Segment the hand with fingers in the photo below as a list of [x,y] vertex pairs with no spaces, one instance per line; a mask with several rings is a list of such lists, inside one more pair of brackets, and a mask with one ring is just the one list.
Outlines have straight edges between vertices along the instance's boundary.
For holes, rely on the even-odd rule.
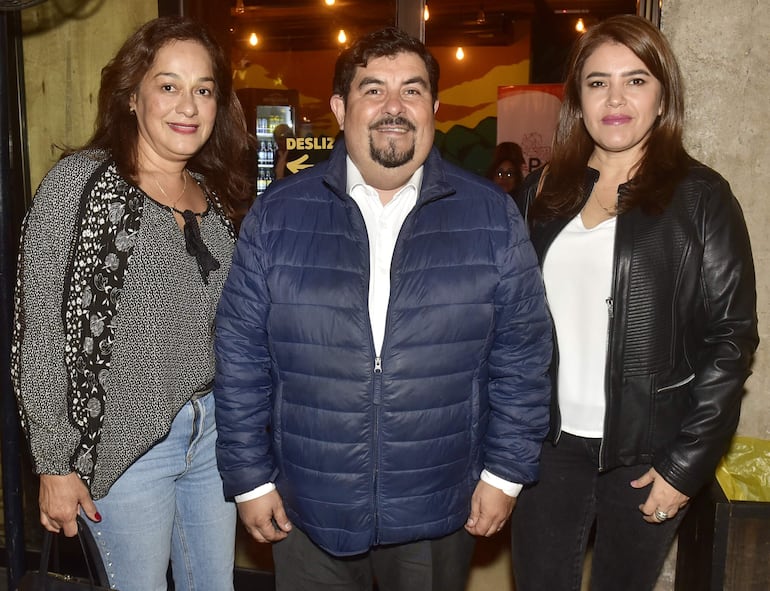
[[261,543],[268,543],[275,542],[285,539],[293,527],[286,515],[280,494],[274,490],[257,498],[238,503],[237,507],[240,518],[249,534],[257,541]]
[[71,537],[77,535],[78,529],[76,518],[81,509],[89,519],[95,522],[101,521],[101,517],[97,511],[87,487],[75,472],[65,475],[57,475],[41,474],[39,496],[40,520],[43,527],[49,531],[56,533],[63,531],[66,537]]
[[645,474],[638,479],[631,482],[632,487],[639,489],[653,484],[645,503],[638,507],[641,512],[645,521],[654,524],[658,524],[675,517],[679,510],[685,507],[690,498],[671,486],[654,468],[650,468]]
[[489,537],[500,531],[511,514],[517,499],[506,494],[501,490],[483,481],[479,481],[477,485],[471,500],[471,511],[465,526],[466,530],[473,535]]

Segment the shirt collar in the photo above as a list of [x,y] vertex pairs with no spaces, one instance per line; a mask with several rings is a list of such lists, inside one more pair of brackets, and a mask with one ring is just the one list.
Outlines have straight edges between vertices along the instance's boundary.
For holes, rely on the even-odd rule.
[[[369,194],[376,194],[376,190],[365,182],[360,172],[349,156],[346,157],[347,181],[347,185],[346,189],[348,194],[352,194],[353,190],[360,186]],[[405,190],[409,189],[413,190],[415,195],[419,195],[423,177],[424,167],[422,164],[407,182],[396,194],[394,198],[402,194]]]

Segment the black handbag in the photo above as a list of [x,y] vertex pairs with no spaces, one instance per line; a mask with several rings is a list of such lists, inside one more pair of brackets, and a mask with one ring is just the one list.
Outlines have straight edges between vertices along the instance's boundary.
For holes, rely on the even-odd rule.
[[[51,571],[51,567],[58,570],[58,566],[51,566],[52,549],[57,543],[57,534],[45,530],[41,551],[40,566],[38,571],[26,573],[22,578],[17,591],[110,591],[109,580],[94,539],[88,527],[84,523],[79,515],[77,519],[78,529],[78,538],[89,578],[83,578]],[[58,563],[58,547],[54,551],[54,562]]]

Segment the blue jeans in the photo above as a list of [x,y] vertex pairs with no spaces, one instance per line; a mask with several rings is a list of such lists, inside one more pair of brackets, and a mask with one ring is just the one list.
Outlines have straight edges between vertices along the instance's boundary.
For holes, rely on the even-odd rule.
[[209,394],[184,405],[174,419],[169,434],[133,463],[116,482],[105,497],[95,502],[103,521],[95,524],[86,519],[99,546],[112,587],[124,591],[165,591],[168,565],[171,560],[176,591],[232,591],[236,516],[235,504],[225,500],[215,457],[216,436],[213,395]]
[[653,589],[678,527],[686,511],[681,509],[675,517],[660,524],[647,524],[638,508],[647,499],[651,486],[636,490],[628,483],[644,474],[651,467],[647,465],[620,467],[602,473],[598,472],[598,457],[601,440],[582,438],[563,432],[557,447],[546,441],[542,449],[539,482],[531,488],[525,488],[520,495],[512,516],[512,554],[516,591],[580,591],[586,550],[593,530],[594,534],[590,587],[591,591],[648,591]]

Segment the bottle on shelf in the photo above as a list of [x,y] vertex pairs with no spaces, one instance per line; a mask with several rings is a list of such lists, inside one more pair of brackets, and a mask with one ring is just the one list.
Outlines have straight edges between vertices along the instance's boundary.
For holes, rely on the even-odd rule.
[[258,152],[258,164],[260,165],[264,165],[265,163],[266,155],[265,142],[260,142],[260,144]]

